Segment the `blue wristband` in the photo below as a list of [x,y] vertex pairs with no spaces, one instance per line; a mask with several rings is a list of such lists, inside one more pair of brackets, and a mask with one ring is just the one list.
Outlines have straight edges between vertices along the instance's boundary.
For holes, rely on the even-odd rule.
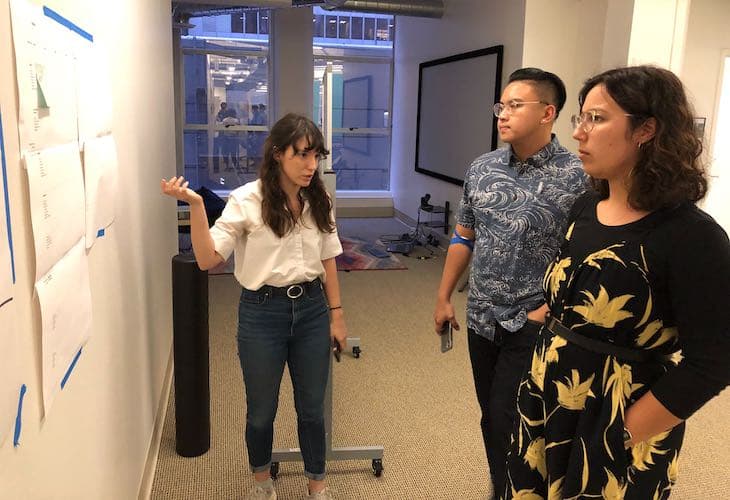
[[468,247],[471,252],[474,248],[474,241],[468,239],[461,236],[455,228],[453,237],[449,240],[451,244],[460,244],[464,245]]

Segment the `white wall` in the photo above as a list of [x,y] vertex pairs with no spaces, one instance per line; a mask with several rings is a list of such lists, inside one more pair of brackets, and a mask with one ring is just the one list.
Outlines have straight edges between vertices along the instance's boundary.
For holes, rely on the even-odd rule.
[[93,314],[92,334],[69,380],[45,420],[41,421],[40,316],[32,293],[34,256],[28,205],[27,182],[20,166],[17,127],[18,108],[8,0],[0,0],[0,103],[2,107],[17,276],[15,295],[22,341],[19,355],[23,378],[29,389],[24,402],[22,442],[17,449],[8,442],[0,451],[0,497],[11,499],[128,499],[137,497],[171,349],[171,290],[170,259],[177,251],[175,204],[159,195],[159,180],[175,172],[170,0],[128,0],[113,4],[88,0],[47,0],[43,3],[88,30],[108,53],[112,73],[114,128],[119,154],[120,201],[115,222],[91,250],[90,262]]
[[[418,65],[426,61],[501,44],[504,45],[503,83],[510,73],[521,66],[522,56],[525,0],[516,0],[508,2],[497,0],[445,0],[445,15],[440,19],[397,17],[394,61],[393,117],[391,163],[391,190],[394,194],[394,208],[415,220],[420,198],[426,191],[432,195],[431,202],[440,205],[449,200],[452,208],[456,209],[462,193],[461,187],[414,171],[418,88]],[[484,152],[490,149],[491,137],[484,137]]]
[[[628,59],[629,47],[631,39],[631,30],[634,7],[634,0],[609,0],[607,4],[604,32],[604,40],[601,58],[601,70],[605,70],[624,65],[626,65]],[[588,26],[592,25],[592,22],[587,22]]]
[[690,0],[634,0],[634,8],[628,61],[628,65],[653,64],[669,69],[678,74],[681,70]]
[[[716,128],[716,103],[718,99],[723,50],[730,50],[730,31],[727,26],[730,19],[730,3],[725,0],[692,0],[688,25],[683,67],[681,77],[694,103],[696,116],[706,117],[705,134],[705,148],[709,159],[714,145],[719,138],[714,135]],[[727,194],[722,197],[721,193],[730,193],[730,165],[716,163],[711,166],[713,175],[718,177],[712,180],[711,189],[704,207],[730,232],[730,205],[727,201]]]
[[595,56],[603,52],[604,38],[604,25],[606,20],[607,6],[606,0],[596,0],[589,2],[578,0],[556,0],[548,2],[544,0],[527,0],[525,18],[523,57],[522,65],[536,67],[555,73],[562,79],[566,86],[567,97],[565,105],[553,129],[561,143],[570,150],[577,151],[576,143],[572,138],[572,128],[570,124],[570,116],[578,111],[577,97],[584,80],[603,69],[601,59]]

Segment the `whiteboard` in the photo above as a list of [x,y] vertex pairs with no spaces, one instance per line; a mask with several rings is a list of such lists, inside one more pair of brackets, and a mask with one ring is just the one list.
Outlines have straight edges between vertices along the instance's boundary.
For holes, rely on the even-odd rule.
[[503,46],[500,45],[421,63],[419,67],[419,83],[415,171],[462,186],[466,170],[476,157],[497,147],[497,129],[492,107],[498,101],[501,91],[501,82]]

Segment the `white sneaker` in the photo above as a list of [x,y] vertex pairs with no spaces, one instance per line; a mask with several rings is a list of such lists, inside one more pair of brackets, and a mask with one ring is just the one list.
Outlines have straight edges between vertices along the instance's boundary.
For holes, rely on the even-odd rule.
[[327,500],[335,500],[330,489],[326,487],[322,490],[318,492],[314,493],[309,493],[304,499]]
[[273,482],[270,478],[265,481],[261,483],[257,483],[254,487],[248,494],[245,498],[245,500],[277,500],[277,495],[273,485]]

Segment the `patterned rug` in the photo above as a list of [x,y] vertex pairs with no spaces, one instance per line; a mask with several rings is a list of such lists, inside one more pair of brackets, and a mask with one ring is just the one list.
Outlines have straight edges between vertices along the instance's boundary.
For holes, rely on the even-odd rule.
[[[337,270],[342,271],[379,270],[404,270],[408,268],[394,255],[385,251],[385,247],[378,244],[355,238],[350,238],[340,237],[343,249],[343,253],[336,258],[337,266]],[[219,275],[232,274],[234,270],[234,260],[232,255],[227,261],[208,271],[208,275]],[[372,253],[386,256],[378,257]]]
[[[343,271],[368,270],[405,270],[407,268],[395,255],[385,252],[385,247],[361,239],[340,237],[344,253],[336,258],[338,270]],[[373,253],[383,255],[387,254],[387,256],[379,257]]]

